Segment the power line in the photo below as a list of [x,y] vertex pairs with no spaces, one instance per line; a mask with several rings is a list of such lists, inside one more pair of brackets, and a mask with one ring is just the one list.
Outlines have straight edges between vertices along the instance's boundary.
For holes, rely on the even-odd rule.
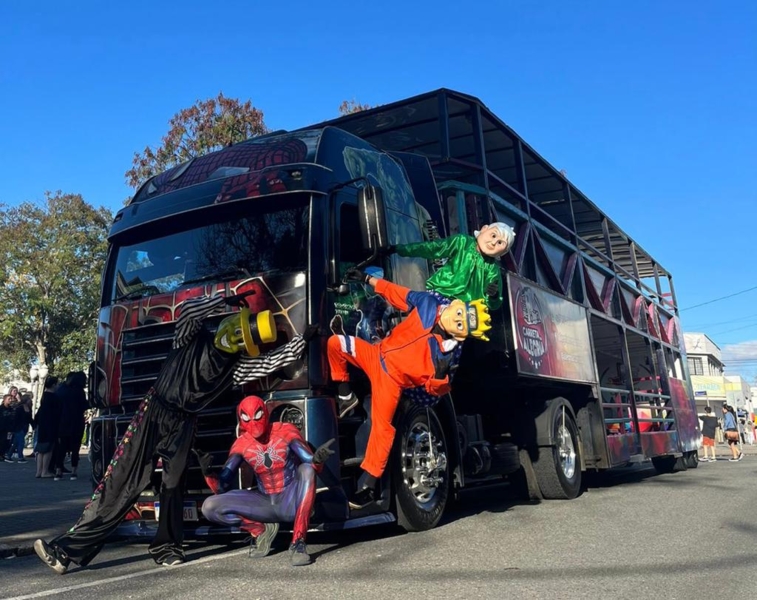
[[747,322],[751,320],[757,319],[757,314],[753,314],[742,317],[725,321],[702,324],[698,324],[695,320],[693,324],[687,323],[685,329],[688,331],[692,331],[696,329],[703,329],[720,325],[732,323],[737,322]]
[[755,290],[757,290],[757,286],[755,286],[750,288],[725,296],[718,298],[702,303],[688,307],[680,309],[680,311],[690,310],[691,309],[696,308],[716,302],[736,296],[742,294]]
[[757,326],[757,323],[753,323],[751,324],[736,328],[732,328],[724,331],[718,331],[712,332],[712,335],[718,336],[731,332],[738,331],[746,329]]

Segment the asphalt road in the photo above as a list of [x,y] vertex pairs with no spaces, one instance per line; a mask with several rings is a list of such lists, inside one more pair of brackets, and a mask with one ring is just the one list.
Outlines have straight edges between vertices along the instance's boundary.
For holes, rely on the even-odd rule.
[[199,599],[348,598],[443,598],[668,599],[757,598],[757,548],[755,531],[757,456],[748,456],[738,464],[721,460],[684,473],[657,475],[647,466],[626,469],[597,481],[575,501],[549,501],[536,505],[518,503],[504,486],[484,492],[469,492],[438,528],[428,532],[405,535],[385,526],[348,533],[311,534],[308,547],[316,560],[313,565],[297,568],[289,566],[286,534],[280,534],[269,558],[250,560],[242,541],[223,546],[190,543],[187,563],[178,567],[157,567],[147,555],[145,543],[110,543],[88,569],[74,569],[61,577],[31,556],[5,560],[0,563],[0,598],[113,599],[195,598]]

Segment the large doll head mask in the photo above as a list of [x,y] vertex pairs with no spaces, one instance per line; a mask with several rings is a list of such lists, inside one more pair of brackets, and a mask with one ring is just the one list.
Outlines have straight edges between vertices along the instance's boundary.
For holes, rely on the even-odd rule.
[[457,340],[461,341],[470,336],[489,342],[486,332],[491,329],[491,319],[486,304],[482,299],[466,302],[456,299],[443,309],[439,318],[439,323],[443,330]]
[[491,258],[497,259],[510,250],[514,242],[515,237],[515,233],[512,227],[505,223],[497,222],[491,224],[485,225],[478,231],[474,232],[474,236],[476,237],[477,247],[480,253]]
[[269,416],[266,404],[263,399],[257,396],[246,396],[240,403],[237,408],[237,412],[239,427],[242,432],[247,433],[257,439],[265,436],[269,429]]
[[253,316],[247,307],[242,307],[240,311],[224,319],[219,325],[214,341],[215,347],[224,352],[232,354],[243,352],[254,358],[260,354],[259,345],[276,341],[277,334],[274,319],[270,310],[262,311]]

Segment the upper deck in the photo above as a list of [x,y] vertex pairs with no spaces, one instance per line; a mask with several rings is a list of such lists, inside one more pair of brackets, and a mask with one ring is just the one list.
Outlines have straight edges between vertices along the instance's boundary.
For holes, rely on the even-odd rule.
[[671,275],[637,243],[558,171],[475,97],[446,89],[442,89],[333,120],[311,127],[335,126],[354,134],[384,150],[416,153],[427,157],[432,166],[437,183],[452,180],[479,186],[497,201],[502,201],[560,247],[566,242],[580,252],[586,263],[607,275],[611,273],[629,284],[667,312],[677,313]]

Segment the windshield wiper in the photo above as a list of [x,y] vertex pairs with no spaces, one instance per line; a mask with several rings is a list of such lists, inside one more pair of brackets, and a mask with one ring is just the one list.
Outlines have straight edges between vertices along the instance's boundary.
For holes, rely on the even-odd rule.
[[125,300],[133,300],[142,298],[146,293],[155,294],[161,292],[156,286],[152,285],[142,285],[142,286],[129,291],[115,298],[112,302],[117,302]]
[[225,281],[232,280],[241,276],[251,277],[251,275],[247,269],[243,267],[237,267],[239,268],[232,269],[218,273],[214,273],[186,280],[181,285],[185,285],[209,281]]

